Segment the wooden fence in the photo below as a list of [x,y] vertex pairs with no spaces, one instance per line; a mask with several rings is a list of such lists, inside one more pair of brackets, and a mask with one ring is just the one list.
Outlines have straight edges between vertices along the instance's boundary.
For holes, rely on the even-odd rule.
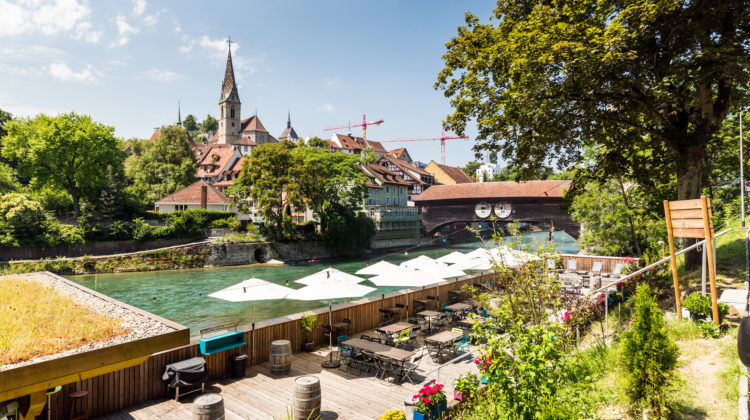
[[[589,255],[565,254],[561,254],[560,257],[563,268],[567,268],[569,259],[577,261],[576,270],[581,271],[591,271],[593,266],[594,262],[602,262],[602,272],[607,273],[614,272],[615,268],[617,264],[623,264],[624,262],[622,257],[597,256]],[[639,266],[640,260],[636,259],[632,263],[635,267]]]
[[[200,355],[197,337],[192,340],[190,345],[155,354],[140,365],[63,386],[62,391],[51,396],[52,418],[59,419],[67,418],[70,412],[70,394],[80,390],[88,390],[87,400],[89,416],[98,416],[151,400],[167,397],[167,388],[161,380],[165,365],[193,357],[204,357],[207,362],[209,381],[228,376],[230,372],[229,357],[237,353],[250,353],[249,347],[252,342],[252,325],[241,327],[245,334],[247,345],[208,356]],[[376,328],[380,320],[379,308],[405,304],[409,309],[409,316],[413,316],[414,301],[430,295],[439,297],[438,303],[448,301],[448,292],[468,284],[483,283],[494,279],[494,272],[463,277],[457,280],[443,283],[439,286],[399,291],[333,306],[331,319],[335,323],[347,318],[352,320],[350,335]],[[301,313],[255,323],[255,364],[269,360],[270,345],[273,340],[290,339],[294,353],[300,351],[304,336],[300,326]],[[328,307],[313,310],[322,324],[328,324]],[[321,327],[313,333],[317,343],[320,344]]]

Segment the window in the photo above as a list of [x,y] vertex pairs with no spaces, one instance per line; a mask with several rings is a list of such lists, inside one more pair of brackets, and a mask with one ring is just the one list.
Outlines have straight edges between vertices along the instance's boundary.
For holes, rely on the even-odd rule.
[[386,198],[386,205],[389,205],[390,203],[390,198],[388,195]]
[[401,187],[400,189],[400,193],[403,194],[404,194],[404,187]]
[[188,206],[184,204],[179,204],[181,205],[175,205],[175,211],[183,211],[187,210]]
[[235,118],[235,111],[233,107],[231,109],[231,117],[232,119]]
[[221,112],[220,118],[223,119],[224,117],[224,107],[221,107],[220,110],[220,114]]
[[385,191],[386,193],[390,193],[389,186],[386,186]]

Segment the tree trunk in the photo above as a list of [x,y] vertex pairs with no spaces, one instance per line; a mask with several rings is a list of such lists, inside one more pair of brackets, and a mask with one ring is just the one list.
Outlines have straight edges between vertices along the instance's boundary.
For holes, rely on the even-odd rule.
[[70,191],[74,209],[74,218],[77,220],[80,215],[80,194],[77,188],[73,187]]
[[[692,145],[681,150],[675,151],[675,157],[677,181],[677,196],[678,200],[698,199],[701,195],[701,171],[706,152],[705,146],[706,142],[698,141]],[[685,254],[685,267],[687,271],[698,267],[701,262],[701,255],[696,249]],[[687,239],[684,246],[689,246],[697,241],[694,239]]]

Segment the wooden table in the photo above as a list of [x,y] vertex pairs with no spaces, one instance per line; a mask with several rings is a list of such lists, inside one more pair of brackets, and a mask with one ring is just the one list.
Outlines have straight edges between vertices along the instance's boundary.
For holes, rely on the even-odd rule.
[[431,322],[432,318],[434,318],[444,315],[441,313],[436,311],[428,310],[424,310],[426,311],[419,312],[417,315],[421,316],[427,319],[429,324],[428,327],[429,330],[432,330]]
[[386,326],[377,328],[376,331],[385,333],[391,335],[395,335],[401,333],[401,331],[414,327],[415,326],[409,323],[400,322],[392,324]]
[[459,326],[465,327],[464,326],[468,329],[471,329],[474,324],[483,324],[487,322],[486,319],[482,318],[465,318],[458,321]]
[[349,329],[350,325],[349,323],[343,322],[336,322],[331,325],[332,328],[337,337],[339,336],[338,331],[343,330]]
[[459,333],[447,330],[431,336],[425,338],[426,341],[430,341],[442,344],[454,341],[459,338],[463,337],[463,333]]
[[463,311],[471,309],[472,307],[471,305],[464,303],[454,303],[443,308],[443,309],[453,311]]
[[391,314],[393,316],[399,315],[399,319],[400,319],[400,315],[404,309],[404,308],[394,306],[394,307],[385,308],[385,310]]
[[341,344],[355,348],[369,351],[377,355],[400,361],[404,361],[416,354],[416,351],[409,351],[366,340],[358,338],[353,338],[342,342]]

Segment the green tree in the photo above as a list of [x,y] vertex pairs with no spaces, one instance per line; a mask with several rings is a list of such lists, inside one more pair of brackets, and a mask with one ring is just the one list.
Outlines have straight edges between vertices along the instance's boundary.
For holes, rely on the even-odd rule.
[[325,140],[318,137],[312,137],[306,141],[305,145],[309,147],[314,147],[327,149],[330,148],[330,144]]
[[331,213],[328,219],[328,228],[324,235],[327,242],[343,255],[354,257],[361,257],[371,246],[371,242],[377,233],[374,221],[371,218],[360,212],[357,213],[347,206]]
[[476,182],[477,181],[476,177],[476,173],[477,169],[481,166],[481,162],[475,160],[469,162],[462,168],[461,169]]
[[3,194],[16,191],[20,188],[15,171],[11,166],[7,164],[0,161],[0,194]]
[[244,163],[239,175],[233,184],[233,194],[239,202],[241,210],[246,211],[240,200],[245,197],[252,197],[254,202],[261,212],[271,232],[279,239],[283,236],[284,213],[290,206],[299,209],[303,208],[304,203],[296,175],[295,163],[292,151],[294,147],[293,143],[285,141],[278,143],[268,143],[255,147]]
[[80,212],[80,203],[82,199],[94,204],[98,201],[108,167],[121,166],[124,159],[123,142],[114,137],[114,128],[95,122],[89,116],[69,113],[54,117],[50,117],[43,114],[33,119],[16,120],[8,122],[4,126],[8,133],[4,139],[2,153],[4,158],[18,161],[18,170],[21,175],[33,178],[34,185],[49,185],[66,190],[71,197],[76,218]]
[[201,126],[204,133],[215,132],[218,128],[218,121],[213,117],[209,114],[208,114],[204,120]]
[[444,59],[446,65],[434,86],[450,98],[454,111],[447,119],[445,128],[463,134],[469,121],[478,121],[477,150],[497,150],[511,165],[520,169],[522,178],[532,175],[552,156],[562,168],[580,161],[585,146],[600,148],[595,165],[633,175],[639,184],[646,185],[644,178],[676,177],[678,199],[698,198],[701,192],[701,171],[712,136],[727,115],[733,102],[740,101],[745,93],[737,89],[748,82],[750,10],[742,0],[716,2],[659,0],[651,1],[598,2],[591,0],[556,2],[499,0],[493,14],[496,23],[482,24],[473,14],[466,14],[466,26],[458,27],[458,35],[448,42]]
[[161,136],[156,140],[143,142],[141,150],[128,158],[126,168],[126,174],[131,183],[127,190],[130,195],[142,198],[147,206],[152,206],[154,202],[195,182],[195,156],[189,145],[186,131],[177,126],[161,127]]
[[360,155],[360,161],[361,163],[366,165],[367,164],[373,163],[378,159],[378,155],[374,153],[374,149],[370,146],[369,146],[362,150],[362,151]]
[[675,378],[675,370],[679,354],[679,349],[669,336],[661,313],[648,285],[642,283],[637,289],[635,300],[635,308],[634,319],[631,329],[624,334],[622,359],[627,373],[627,393],[635,414],[644,409],[650,409],[650,415],[660,419],[668,416],[673,402],[670,396],[669,388]]
[[345,209],[354,212],[359,209],[364,200],[366,193],[365,181],[368,179],[359,167],[359,159],[354,155],[342,153],[332,153],[325,149],[303,147],[292,150],[294,166],[293,175],[297,180],[300,192],[304,198],[305,205],[319,215],[321,232],[327,232],[329,221],[334,214]]
[[199,129],[198,128],[195,116],[191,114],[188,114],[183,121],[183,127],[187,129],[190,133],[195,132]]
[[45,223],[47,219],[47,215],[42,207],[40,203],[29,199],[26,195],[17,193],[6,194],[0,197],[0,245],[6,246],[31,245],[42,241],[45,228]]

